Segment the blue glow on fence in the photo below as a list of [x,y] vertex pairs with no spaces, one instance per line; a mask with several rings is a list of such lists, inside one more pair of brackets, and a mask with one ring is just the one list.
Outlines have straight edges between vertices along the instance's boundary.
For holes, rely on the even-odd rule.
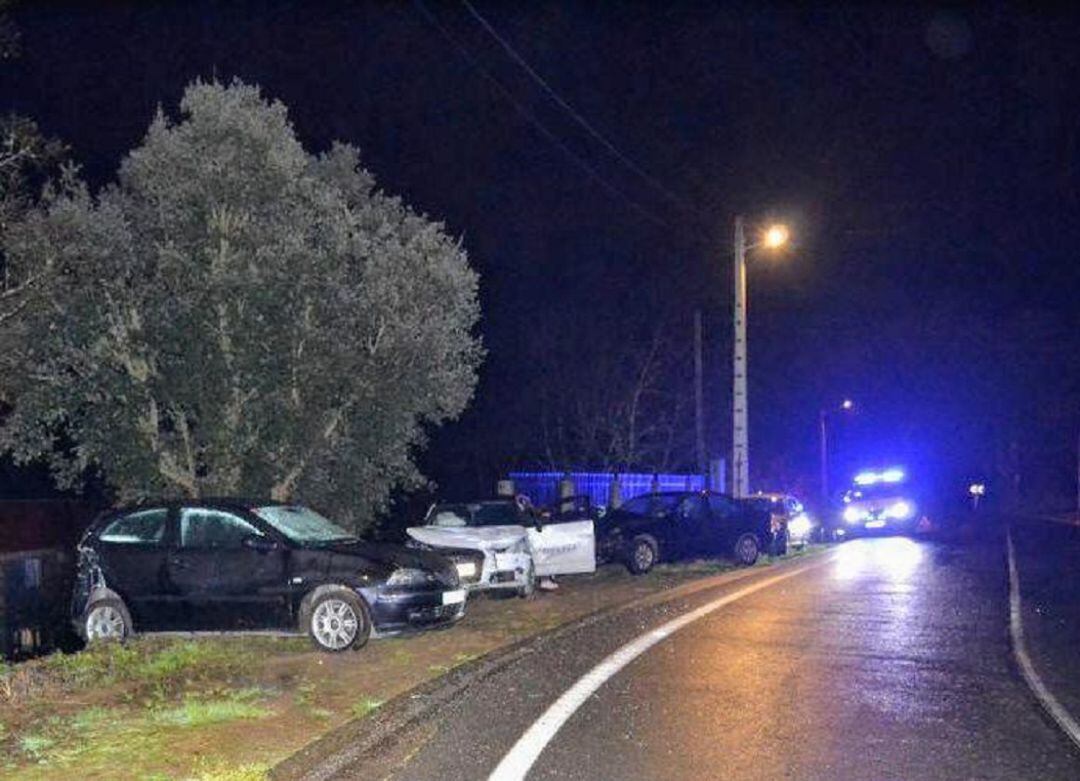
[[621,501],[654,491],[704,491],[707,486],[705,478],[701,475],[672,473],[627,473],[616,475],[610,473],[512,472],[508,476],[514,483],[516,492],[527,495],[535,505],[552,505],[558,500],[558,481],[568,478],[573,481],[575,494],[588,496],[595,506],[608,506],[612,481],[618,477]]

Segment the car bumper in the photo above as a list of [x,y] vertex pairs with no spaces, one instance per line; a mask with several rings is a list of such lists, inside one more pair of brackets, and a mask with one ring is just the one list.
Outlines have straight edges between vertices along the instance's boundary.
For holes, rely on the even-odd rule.
[[846,536],[891,535],[912,533],[915,524],[912,520],[880,519],[869,519],[853,523],[843,523],[839,528],[843,529]]
[[391,591],[369,590],[362,593],[370,607],[374,628],[381,634],[388,634],[407,630],[433,628],[449,625],[461,619],[465,612],[467,591],[463,586],[455,589],[445,589],[417,591]]

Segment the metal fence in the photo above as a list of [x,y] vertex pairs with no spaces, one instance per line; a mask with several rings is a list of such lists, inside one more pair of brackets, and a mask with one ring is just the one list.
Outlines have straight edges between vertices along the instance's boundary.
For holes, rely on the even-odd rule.
[[707,486],[705,476],[695,474],[663,473],[625,473],[621,474],[582,472],[567,473],[563,472],[514,472],[509,475],[516,492],[527,496],[537,505],[553,505],[558,497],[558,485],[561,479],[573,480],[575,494],[589,496],[594,505],[604,506],[608,505],[613,481],[618,480],[620,495],[623,501],[651,491],[693,491],[704,490]]

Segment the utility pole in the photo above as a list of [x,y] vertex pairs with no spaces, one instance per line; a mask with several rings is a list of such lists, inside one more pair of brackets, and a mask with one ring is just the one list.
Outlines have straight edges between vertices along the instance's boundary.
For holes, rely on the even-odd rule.
[[748,474],[748,405],[747,382],[746,292],[746,245],[743,216],[735,217],[734,255],[734,309],[733,404],[732,491],[735,498],[749,495]]
[[705,445],[703,399],[702,315],[700,309],[694,311],[694,356],[695,378],[695,423],[697,467],[699,474],[706,476],[708,469],[708,460]]

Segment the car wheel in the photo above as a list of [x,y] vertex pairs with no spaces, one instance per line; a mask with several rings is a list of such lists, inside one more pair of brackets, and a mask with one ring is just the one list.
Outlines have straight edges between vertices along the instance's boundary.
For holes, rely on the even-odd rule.
[[359,596],[343,588],[335,588],[321,592],[312,599],[309,606],[302,612],[306,630],[316,647],[323,651],[338,652],[351,648],[360,648],[368,641],[372,627],[369,612],[366,605]]
[[757,537],[752,534],[744,534],[737,539],[734,548],[734,555],[736,560],[741,564],[745,566],[751,566],[756,563],[760,552],[760,546]]
[[627,565],[632,574],[645,574],[653,568],[658,558],[657,542],[652,538],[644,535],[634,539],[631,545]]
[[129,611],[120,598],[106,597],[95,601],[86,606],[80,625],[80,634],[88,644],[106,641],[122,641],[133,635],[133,626]]
[[521,598],[530,598],[535,592],[536,585],[535,566],[531,561],[529,567],[525,574],[525,583],[517,591],[517,595]]

